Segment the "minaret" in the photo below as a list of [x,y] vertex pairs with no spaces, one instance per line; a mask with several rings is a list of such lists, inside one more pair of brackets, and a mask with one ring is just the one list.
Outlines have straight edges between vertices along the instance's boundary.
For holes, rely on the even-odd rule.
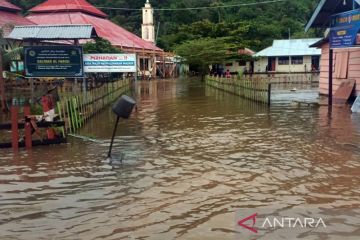
[[147,0],[145,4],[145,7],[142,8],[142,15],[143,19],[142,30],[142,39],[143,39],[150,42],[155,43],[155,35],[154,20],[153,13],[154,15],[154,10],[149,2],[149,0]]

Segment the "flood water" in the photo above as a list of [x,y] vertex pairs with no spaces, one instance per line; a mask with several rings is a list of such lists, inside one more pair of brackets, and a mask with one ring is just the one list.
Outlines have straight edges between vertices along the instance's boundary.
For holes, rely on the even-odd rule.
[[[271,108],[207,87],[197,80],[179,80],[139,83],[136,93],[139,107],[130,120],[120,122],[115,145],[114,156],[125,153],[122,167],[111,168],[105,159],[115,119],[110,107],[92,119],[78,134],[94,138],[93,142],[69,137],[69,144],[47,147],[37,147],[29,152],[24,151],[14,154],[9,150],[0,150],[0,239],[197,239],[238,239],[235,230],[237,210],[244,208],[270,207],[275,212],[285,209],[308,208],[318,212],[331,209],[342,209],[358,211],[360,204],[360,115],[351,115],[349,107],[336,107],[329,113],[328,107],[301,106],[288,103],[274,104]],[[360,215],[352,215],[353,221],[340,221],[344,229],[330,230],[330,233],[301,239],[360,239]]]

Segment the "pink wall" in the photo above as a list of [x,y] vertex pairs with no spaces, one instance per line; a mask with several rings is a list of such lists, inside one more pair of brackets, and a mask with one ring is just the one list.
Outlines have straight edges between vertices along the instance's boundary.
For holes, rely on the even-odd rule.
[[[357,95],[360,95],[360,48],[355,49],[338,49],[334,50],[334,58],[333,63],[334,61],[333,74],[333,94],[335,93],[341,83],[347,79],[356,79],[356,91]],[[329,44],[327,43],[322,46],[322,52],[320,66],[320,84],[319,86],[320,90],[320,94],[328,95],[328,91],[329,59]],[[348,52],[348,58],[344,63],[344,54],[346,57],[346,52]],[[345,67],[345,75],[338,72],[340,71],[344,72]],[[339,78],[339,75],[343,75],[343,78]]]

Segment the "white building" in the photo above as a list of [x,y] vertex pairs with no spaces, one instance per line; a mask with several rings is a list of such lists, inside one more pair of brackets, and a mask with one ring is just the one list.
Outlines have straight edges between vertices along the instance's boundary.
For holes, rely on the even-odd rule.
[[319,66],[321,53],[321,49],[310,48],[310,44],[311,45],[320,40],[321,39],[315,38],[317,39],[302,39],[280,40],[274,40],[273,45],[259,52],[254,55],[257,59],[254,64],[254,73],[274,72],[279,73],[301,73],[315,71],[319,71]]
[[149,1],[150,0],[147,0],[145,4],[145,7],[142,8],[142,17],[143,21],[142,26],[142,39],[143,39],[149,42],[155,43],[155,36],[154,17],[154,10],[151,5]]

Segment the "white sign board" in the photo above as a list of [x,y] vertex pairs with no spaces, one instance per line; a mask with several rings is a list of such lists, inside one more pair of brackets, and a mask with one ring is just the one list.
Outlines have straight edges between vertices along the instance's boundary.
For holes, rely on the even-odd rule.
[[106,72],[107,73],[111,72],[124,73],[136,72],[136,54],[84,54],[84,71],[90,73],[102,73]]

